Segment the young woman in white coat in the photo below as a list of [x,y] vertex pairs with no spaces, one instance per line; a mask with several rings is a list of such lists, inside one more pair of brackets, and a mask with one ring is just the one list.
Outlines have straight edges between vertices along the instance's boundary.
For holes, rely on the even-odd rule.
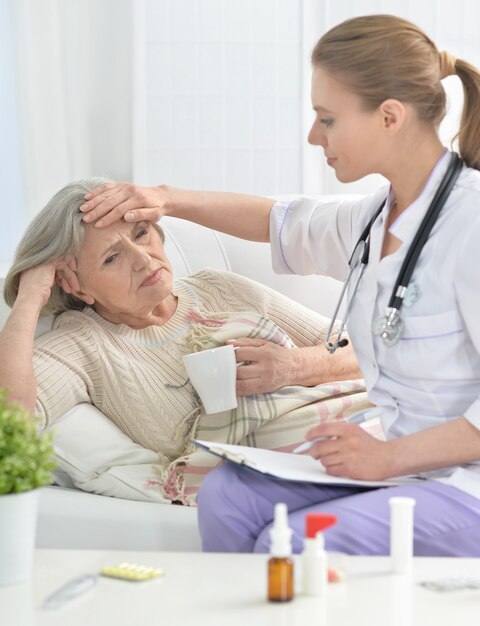
[[[286,203],[240,195],[183,191],[164,186],[147,189],[125,184],[105,187],[86,198],[84,219],[102,226],[120,218],[131,222],[174,214],[240,237],[271,242],[274,268],[279,272],[300,274],[323,273],[344,280],[359,238],[366,266],[353,268],[348,294],[351,305],[347,328],[367,384],[370,400],[378,407],[387,441],[376,440],[356,424],[324,422],[311,430],[308,438],[324,437],[308,451],[333,476],[375,481],[417,472],[427,479],[419,483],[385,488],[329,487],[271,480],[227,464],[207,476],[199,496],[199,520],[205,551],[267,551],[275,502],[287,502],[294,534],[294,551],[302,550],[305,512],[337,513],[340,522],[326,534],[326,548],[354,554],[387,554],[389,549],[389,498],[395,495],[415,497],[414,552],[418,555],[480,556],[480,72],[470,64],[438,49],[426,34],[408,21],[389,15],[371,15],[345,21],[324,34],[313,50],[312,103],[316,116],[308,141],[322,148],[339,181],[352,182],[372,173],[380,173],[391,183],[363,200],[328,201],[301,199]],[[463,83],[465,99],[458,141],[461,160],[442,145],[437,130],[445,114],[446,100],[441,79],[456,74]],[[339,337],[330,339],[330,349],[336,347]],[[412,261],[405,271],[405,258]]]

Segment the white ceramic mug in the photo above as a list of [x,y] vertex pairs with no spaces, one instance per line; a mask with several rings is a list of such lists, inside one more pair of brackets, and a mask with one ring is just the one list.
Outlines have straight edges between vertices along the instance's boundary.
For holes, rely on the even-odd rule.
[[184,356],[183,361],[191,382],[200,397],[206,413],[211,414],[229,410],[237,407],[236,382],[237,366],[235,356],[235,348],[231,344],[190,354]]

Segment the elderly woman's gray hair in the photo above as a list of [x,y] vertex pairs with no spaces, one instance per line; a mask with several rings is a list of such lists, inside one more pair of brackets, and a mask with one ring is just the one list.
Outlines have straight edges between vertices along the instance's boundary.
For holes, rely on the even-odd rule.
[[[17,248],[14,260],[5,280],[4,289],[4,299],[7,305],[12,307],[18,294],[21,273],[35,266],[60,258],[72,258],[78,256],[84,240],[85,228],[80,207],[85,202],[84,195],[99,186],[113,181],[106,178],[95,177],[69,183],[54,195],[44,208],[39,212],[29,225]],[[86,306],[83,301],[63,291],[55,282],[52,287],[49,301],[42,310],[41,315],[56,314],[69,310],[81,310]],[[155,225],[163,241],[165,235],[160,227]]]

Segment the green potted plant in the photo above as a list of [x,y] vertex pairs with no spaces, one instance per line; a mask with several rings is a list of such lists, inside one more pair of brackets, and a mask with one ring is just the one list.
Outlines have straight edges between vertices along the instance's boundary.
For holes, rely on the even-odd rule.
[[30,578],[35,538],[39,488],[51,483],[52,473],[55,466],[51,435],[44,433],[39,436],[36,432],[36,421],[32,420],[26,408],[15,402],[8,401],[7,389],[0,389],[0,585],[16,584]]

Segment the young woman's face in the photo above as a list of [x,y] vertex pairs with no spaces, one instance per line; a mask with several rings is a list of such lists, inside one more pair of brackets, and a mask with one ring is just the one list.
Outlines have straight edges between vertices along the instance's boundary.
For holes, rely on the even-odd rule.
[[384,146],[381,119],[378,111],[367,111],[362,105],[360,99],[322,67],[315,67],[312,76],[312,106],[316,113],[316,118],[309,133],[308,140],[310,144],[322,146],[329,165],[334,168],[336,176],[341,182],[351,182],[359,179],[366,175],[379,171],[379,164]]
[[94,299],[94,305],[98,313],[111,320],[128,316],[141,318],[170,297],[173,282],[172,267],[165,253],[160,235],[153,225],[148,222],[130,224],[122,221],[103,229],[97,229],[91,225],[87,225],[83,247],[77,261],[77,270],[81,288],[86,294]]

